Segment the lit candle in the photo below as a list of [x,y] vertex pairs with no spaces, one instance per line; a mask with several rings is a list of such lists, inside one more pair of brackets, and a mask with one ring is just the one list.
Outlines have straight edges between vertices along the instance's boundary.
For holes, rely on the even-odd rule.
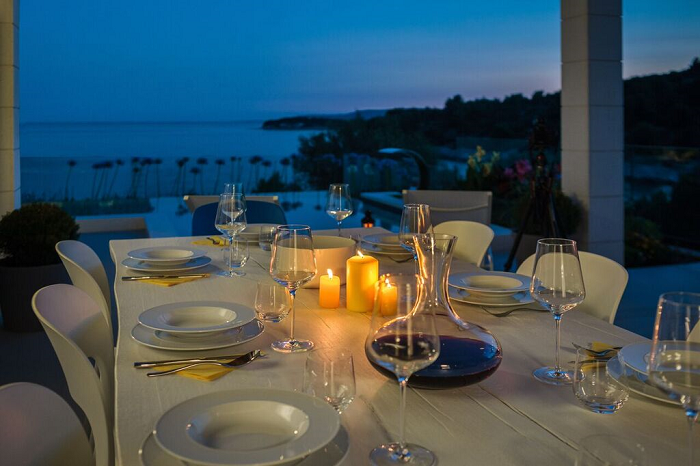
[[391,285],[388,278],[382,287],[381,285],[380,306],[380,313],[384,316],[388,316],[393,315],[397,312],[398,293],[397,287]]
[[351,311],[360,312],[367,312],[372,310],[374,303],[374,298],[375,284],[378,279],[378,261],[374,258],[370,256],[366,256],[359,252],[358,255],[349,258],[346,263],[346,289],[347,309]]
[[340,277],[334,276],[331,269],[327,269],[328,275],[320,276],[319,295],[319,305],[324,308],[338,308],[340,301]]

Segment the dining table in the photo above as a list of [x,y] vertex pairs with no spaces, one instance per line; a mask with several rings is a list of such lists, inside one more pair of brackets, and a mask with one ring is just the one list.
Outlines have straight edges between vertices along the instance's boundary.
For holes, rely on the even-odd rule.
[[[434,451],[440,465],[573,465],[582,439],[594,434],[623,436],[644,445],[650,465],[683,464],[687,461],[687,422],[681,407],[633,395],[616,414],[596,414],[582,407],[569,386],[552,386],[536,381],[531,371],[554,362],[554,320],[549,312],[515,312],[505,317],[493,316],[480,307],[452,301],[452,306],[463,320],[483,326],[493,333],[502,346],[502,364],[491,377],[475,385],[442,390],[408,389],[406,416],[406,440]],[[118,318],[118,337],[115,350],[115,399],[114,408],[116,465],[140,465],[139,449],[162,415],[175,406],[196,396],[232,389],[265,388],[301,391],[307,353],[280,353],[270,350],[270,344],[289,335],[289,318],[278,323],[267,323],[260,337],[239,346],[203,352],[174,352],[150,348],[136,342],[131,335],[141,313],[156,306],[177,302],[224,301],[253,307],[257,281],[272,281],[269,272],[271,253],[251,244],[249,262],[244,266],[245,277],[218,277],[215,272],[225,268],[222,248],[214,246],[195,246],[206,251],[212,263],[196,271],[211,272],[209,277],[168,287],[134,281],[122,281],[123,276],[138,275],[121,264],[130,251],[145,247],[170,246],[191,247],[195,237],[110,240],[110,254],[117,268],[114,289]],[[298,289],[295,301],[295,336],[313,341],[317,348],[341,348],[352,353],[355,365],[356,397],[339,418],[349,437],[349,447],[341,465],[368,465],[370,451],[378,445],[399,439],[399,390],[396,381],[385,377],[372,367],[366,357],[364,348],[372,313],[349,312],[345,307],[345,286],[341,287],[340,307],[334,310],[319,307],[319,289]],[[267,355],[210,383],[177,376],[147,377],[145,371],[134,369],[133,362],[241,353],[260,348]],[[574,309],[562,318],[562,363],[570,368],[575,357],[574,343],[584,345],[600,341],[617,347],[648,339]],[[378,256],[380,273],[413,273],[414,261],[398,261],[386,256]],[[478,272],[478,266],[454,259],[451,266],[452,272]],[[383,233],[383,228],[343,229],[343,235]],[[337,235],[337,231],[314,231],[313,235]]]

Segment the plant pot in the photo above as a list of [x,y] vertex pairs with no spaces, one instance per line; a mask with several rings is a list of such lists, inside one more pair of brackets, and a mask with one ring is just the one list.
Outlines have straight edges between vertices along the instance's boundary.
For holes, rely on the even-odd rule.
[[31,301],[35,292],[45,286],[58,283],[71,283],[66,270],[62,263],[43,266],[29,267],[10,267],[0,266],[0,310],[2,314],[4,328],[9,331],[24,332],[41,331],[42,328],[32,309]]

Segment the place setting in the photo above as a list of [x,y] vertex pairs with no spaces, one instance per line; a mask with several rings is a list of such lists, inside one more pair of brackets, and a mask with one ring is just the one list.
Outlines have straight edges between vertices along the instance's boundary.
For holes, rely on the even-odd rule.
[[120,263],[130,271],[138,273],[138,275],[123,275],[121,281],[144,282],[167,287],[211,276],[208,272],[199,271],[211,263],[211,259],[203,250],[177,246],[162,246],[136,249],[127,253],[127,258]]
[[365,252],[382,256],[386,256],[397,261],[407,261],[414,257],[411,252],[404,248],[398,234],[390,233],[383,234],[372,234],[361,237],[360,248]]

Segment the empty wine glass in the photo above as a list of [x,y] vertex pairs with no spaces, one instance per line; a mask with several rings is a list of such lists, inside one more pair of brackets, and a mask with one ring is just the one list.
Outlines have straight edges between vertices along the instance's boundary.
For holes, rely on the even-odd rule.
[[331,184],[329,187],[326,208],[326,213],[334,219],[336,220],[338,227],[338,236],[341,236],[341,222],[353,213],[353,205],[350,193],[350,189],[348,184]]
[[305,367],[303,386],[304,392],[322,399],[335,408],[338,413],[342,413],[350,404],[355,396],[356,390],[353,359],[352,354],[344,350],[332,349],[316,349],[308,354]]
[[402,213],[399,230],[399,240],[402,246],[414,255],[414,260],[417,264],[417,256],[414,245],[414,235],[419,234],[427,234],[432,233],[432,227],[429,204],[405,204]]
[[231,277],[236,276],[233,270],[232,264],[233,244],[233,238],[246,227],[245,201],[241,194],[221,194],[217,210],[215,222],[215,228],[228,238],[229,246],[229,258],[228,262],[230,270],[218,272],[219,275]]
[[661,294],[658,304],[648,365],[650,382],[661,390],[671,399],[680,403],[684,409],[688,422],[689,465],[695,464],[693,458],[693,427],[700,411],[700,293],[673,292]]
[[291,309],[291,298],[288,289],[273,282],[269,283],[257,282],[255,301],[254,305],[258,319],[276,323],[282,321],[289,313]]
[[425,291],[423,278],[416,275],[401,275],[385,274],[377,281],[371,326],[365,345],[365,351],[370,362],[382,372],[393,374],[397,377],[400,389],[399,432],[399,441],[377,447],[369,454],[373,465],[381,465],[409,464],[419,466],[427,466],[435,464],[436,458],[432,452],[420,446],[404,442],[407,381],[412,374],[430,365],[438,358],[440,350],[440,342],[433,313],[425,310]]
[[273,242],[270,266],[270,274],[275,281],[289,289],[291,300],[291,321],[290,338],[273,342],[271,346],[275,351],[284,352],[298,352],[307,351],[313,348],[313,342],[306,340],[299,340],[294,337],[294,326],[295,322],[294,309],[294,301],[296,290],[314,278],[317,270],[312,236],[310,227],[305,225],[282,225],[277,228]]
[[572,371],[563,371],[560,365],[560,322],[563,314],[572,309],[583,301],[585,297],[585,291],[576,242],[568,239],[548,238],[538,240],[530,290],[532,297],[552,313],[555,321],[556,331],[556,361],[554,367],[543,367],[534,371],[533,375],[539,380],[548,384],[559,385],[572,384]]

